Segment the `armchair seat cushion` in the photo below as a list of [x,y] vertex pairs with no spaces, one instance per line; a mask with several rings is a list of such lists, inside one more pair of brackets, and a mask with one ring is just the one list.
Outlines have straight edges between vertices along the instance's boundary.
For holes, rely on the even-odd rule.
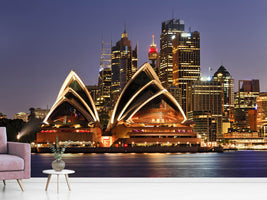
[[0,154],[0,172],[7,171],[17,171],[24,170],[24,159],[23,159],[20,157],[12,155],[6,154]]

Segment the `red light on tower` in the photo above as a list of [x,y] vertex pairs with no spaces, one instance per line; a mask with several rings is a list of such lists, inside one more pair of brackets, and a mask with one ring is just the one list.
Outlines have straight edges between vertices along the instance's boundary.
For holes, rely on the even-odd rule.
[[157,48],[151,47],[150,46],[149,53],[150,54],[157,53]]
[[148,54],[149,60],[153,61],[157,59],[158,54],[157,50],[156,45],[154,42],[154,35],[152,35],[152,44],[150,46]]

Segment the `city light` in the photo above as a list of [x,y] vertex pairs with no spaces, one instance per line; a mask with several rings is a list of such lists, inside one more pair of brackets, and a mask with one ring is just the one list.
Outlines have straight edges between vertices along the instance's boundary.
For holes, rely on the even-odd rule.
[[191,37],[191,33],[181,33],[181,36],[184,37]]
[[149,53],[157,53],[157,48],[150,47],[152,48],[149,49]]
[[[56,101],[44,121],[47,125],[39,133],[44,138],[53,135],[75,133],[75,137],[80,139],[84,135],[92,135],[97,132],[96,140],[92,143],[97,147],[103,146],[110,147],[114,139],[113,135],[120,137],[122,142],[113,142],[121,147],[129,147],[134,144],[137,146],[141,145],[152,146],[156,144],[161,144],[165,146],[174,146],[179,144],[192,146],[194,145],[198,146],[204,141],[216,141],[219,134],[225,140],[221,126],[222,120],[226,119],[223,112],[232,104],[225,102],[229,99],[234,99],[233,96],[222,99],[224,95],[221,88],[232,83],[227,82],[222,86],[214,82],[221,83],[229,72],[221,66],[217,72],[212,76],[201,77],[200,81],[207,81],[197,85],[200,76],[199,51],[199,34],[197,31],[191,34],[191,30],[184,32],[184,27],[179,30],[180,22],[174,31],[169,28],[163,32],[168,34],[165,41],[160,38],[163,43],[166,42],[163,46],[173,45],[172,56],[165,52],[172,60],[171,67],[163,70],[165,72],[173,72],[172,76],[168,76],[166,82],[173,81],[173,86],[180,88],[181,83],[176,80],[182,80],[184,79],[192,81],[192,96],[181,90],[179,95],[182,97],[190,97],[195,105],[205,104],[202,102],[207,102],[207,108],[192,108],[192,111],[198,111],[203,113],[197,114],[193,113],[188,120],[185,115],[186,102],[183,102],[184,98],[179,101],[170,91],[168,87],[163,85],[162,76],[159,75],[162,71],[155,69],[166,65],[168,59],[157,66],[147,63],[140,67],[133,70],[130,78],[126,81],[120,91],[117,87],[118,93],[118,98],[111,103],[112,110],[104,107],[108,104],[101,105],[99,104],[106,101],[105,96],[94,93],[95,103],[91,95],[91,92],[75,72],[71,71],[64,82],[60,90]],[[102,109],[106,109],[111,116],[105,125],[105,129],[97,128],[100,122],[97,111],[102,111]],[[148,57],[152,62],[159,58],[153,34],[153,43],[150,45]],[[69,110],[76,110],[70,116],[64,113],[57,114],[62,105],[67,103],[70,104]],[[198,59],[193,59],[188,62],[184,61],[178,67],[179,59],[187,56],[189,52],[195,52]],[[111,51],[109,55],[115,56],[115,52],[127,55],[133,48],[126,44],[121,50]],[[116,129],[121,125],[125,125],[127,136],[117,134]],[[200,133],[202,130],[195,130],[201,122],[206,129],[214,129],[212,130],[204,130],[210,134]],[[175,73],[180,75],[182,70],[188,72],[188,77],[179,77],[173,80]],[[16,135],[18,141],[26,132],[26,131],[22,131]],[[204,144],[211,147],[217,146],[217,142],[211,142]],[[139,79],[145,81],[136,88],[132,86],[139,82]],[[211,105],[219,109],[224,106],[220,113],[216,113],[216,109],[209,107]],[[118,67],[121,74],[126,71],[121,64]],[[102,75],[106,72],[105,68],[100,66],[99,71]],[[85,118],[80,121],[74,121],[80,114]],[[126,30],[123,34],[123,38],[128,41]],[[197,86],[201,89],[201,93],[195,93]],[[205,97],[206,101],[200,102],[202,96]],[[80,142],[80,146],[85,146],[85,142]],[[164,49],[159,49],[163,56]],[[164,102],[157,105],[158,100]],[[202,95],[199,99],[195,98],[198,95]],[[210,136],[211,131],[214,131],[214,135]],[[227,75],[227,80],[232,77]],[[56,121],[54,115],[58,115]],[[172,138],[168,141],[164,138]],[[108,102],[112,99],[110,95]],[[197,125],[193,128],[195,121]],[[111,135],[112,132],[112,136],[101,136],[104,135]],[[133,52],[127,56],[132,56]],[[144,79],[143,74],[147,74]],[[98,83],[98,87],[103,86]],[[77,84],[77,88],[72,86]],[[255,109],[259,108],[256,104]],[[182,128],[173,128],[183,126]],[[180,119],[175,121],[172,119]]]
[[212,77],[210,76],[206,77],[201,77],[200,80],[203,81],[211,81],[212,79]]

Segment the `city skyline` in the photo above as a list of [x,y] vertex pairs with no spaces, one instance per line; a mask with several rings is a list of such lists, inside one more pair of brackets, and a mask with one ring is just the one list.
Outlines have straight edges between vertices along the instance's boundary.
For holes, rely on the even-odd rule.
[[[78,73],[87,85],[97,84],[98,72],[100,63],[102,32],[105,42],[109,42],[112,34],[113,45],[119,40],[125,24],[128,36],[134,46],[138,41],[138,67],[149,61],[147,55],[151,41],[151,36],[155,34],[155,42],[158,47],[161,25],[163,21],[173,18],[184,20],[186,30],[199,31],[201,36],[201,75],[213,75],[222,63],[231,74],[237,86],[237,80],[244,80],[259,79],[261,92],[267,91],[267,82],[264,78],[267,60],[265,56],[267,49],[267,44],[264,37],[267,28],[265,20],[267,15],[264,11],[267,1],[256,1],[253,5],[248,1],[226,1],[222,2],[204,1],[179,2],[175,1],[144,1],[140,7],[136,2],[112,1],[90,1],[78,2],[64,1],[52,2],[32,1],[16,2],[1,1],[0,6],[0,57],[1,75],[0,84],[1,89],[0,112],[7,114],[9,118],[19,111],[28,112],[29,107],[51,108],[55,99],[56,94],[66,75],[72,70]],[[209,74],[208,67],[214,69]]]

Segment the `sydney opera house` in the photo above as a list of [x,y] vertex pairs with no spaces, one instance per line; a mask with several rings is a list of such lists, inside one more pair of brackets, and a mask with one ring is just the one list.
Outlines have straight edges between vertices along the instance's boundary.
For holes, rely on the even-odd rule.
[[71,140],[73,145],[74,144],[85,146],[98,146],[102,143],[100,142],[102,132],[97,111],[94,103],[90,94],[85,85],[77,74],[72,70],[67,77],[60,90],[56,101],[50,110],[43,122],[41,130],[37,135],[37,143],[41,145],[47,144],[47,141],[52,142],[56,141],[56,137],[58,137],[60,141],[66,141]]
[[144,63],[128,82],[124,88],[115,106],[108,126],[108,130],[112,136],[113,146],[158,145],[170,146],[177,145],[200,145],[201,139],[199,138],[197,133],[193,132],[192,126],[192,122],[188,121],[181,107],[175,99],[162,85],[158,77],[149,63]]
[[165,146],[187,145],[200,146],[201,140],[197,133],[193,131],[192,122],[188,121],[181,107],[176,100],[162,85],[158,77],[149,63],[144,63],[132,77],[128,82],[121,93],[110,118],[107,130],[103,134],[101,127],[97,111],[94,103],[89,92],[79,77],[75,72],[71,71],[64,83],[59,93],[56,101],[44,121],[41,132],[37,134],[37,144],[46,144],[48,140],[53,142],[57,136],[62,141],[70,140],[84,146],[88,145],[109,147],[148,146],[154,145]]

